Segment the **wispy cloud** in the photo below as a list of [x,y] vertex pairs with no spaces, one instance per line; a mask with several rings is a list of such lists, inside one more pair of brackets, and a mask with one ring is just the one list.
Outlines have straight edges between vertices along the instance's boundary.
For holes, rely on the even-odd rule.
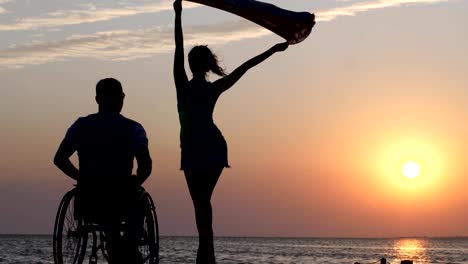
[[[85,5],[86,9],[70,10],[63,10],[52,12],[40,17],[30,17],[18,19],[16,22],[8,24],[0,24],[0,31],[9,31],[32,30],[47,28],[61,27],[65,26],[100,22],[120,18],[133,16],[141,14],[155,13],[172,10],[172,0],[165,0],[161,2],[134,6],[123,6],[115,8],[97,8],[92,5]],[[186,3],[183,8],[193,8],[199,6],[198,4]]]
[[[29,65],[36,65],[58,61],[69,60],[75,58],[89,58],[103,60],[121,61],[147,57],[162,53],[168,53],[173,51],[173,27],[167,26],[148,29],[134,30],[120,30],[101,32],[88,35],[74,35],[60,41],[50,42],[37,42],[25,45],[20,45],[0,50],[0,69],[19,68]],[[142,13],[159,12],[172,8],[171,1],[165,1],[158,4],[154,4],[137,7],[130,7],[97,10],[93,12],[89,11],[62,11],[49,14],[47,18],[39,19],[26,19],[14,25],[0,25],[0,30],[11,30],[39,28],[51,28],[66,25],[103,21],[125,16],[130,16]],[[185,45],[193,45],[199,43],[209,43],[215,45],[220,45],[235,41],[268,35],[270,32],[249,22],[243,21],[227,23],[220,25],[193,27],[185,31]],[[427,4],[445,2],[450,0],[380,0],[368,2],[354,3],[347,6],[316,12],[317,21],[325,22],[333,20],[343,16],[353,16],[359,13],[378,9],[415,4]],[[197,32],[192,34],[186,32]]]
[[431,4],[435,3],[446,2],[450,0],[380,0],[378,1],[374,1],[357,3],[350,5],[317,12],[316,15],[318,22],[322,22],[331,21],[339,17],[346,16],[354,16],[360,13],[380,9],[394,7],[399,7],[404,5],[419,4]]
[[[97,8],[92,5],[88,5],[86,9],[72,10],[63,10],[52,12],[40,17],[33,17],[18,19],[16,22],[8,24],[0,24],[0,31],[31,30],[46,28],[60,27],[88,23],[94,23],[143,14],[163,12],[172,9],[172,0],[163,0],[162,2],[133,6],[123,6],[115,8]],[[346,6],[316,12],[317,21],[321,22],[330,21],[342,16],[353,16],[359,13],[373,10],[412,4],[429,4],[450,1],[448,0],[379,0],[375,1],[361,2]],[[197,7],[200,5],[190,2],[184,2],[184,9]],[[0,4],[11,2],[13,0],[0,0]],[[0,13],[7,11],[0,6]]]
[[[0,0],[0,5],[2,5],[13,1],[14,0]],[[0,14],[5,13],[9,12],[6,10],[8,9],[6,9],[2,6],[0,6]]]
[[[173,27],[156,28],[139,30],[122,30],[101,32],[90,35],[74,35],[62,41],[50,42],[42,42],[14,47],[6,49],[0,50],[0,69],[8,69],[20,68],[26,65],[37,65],[51,62],[68,60],[75,58],[91,58],[101,60],[105,60],[122,61],[148,57],[156,54],[172,52],[174,48],[173,39]],[[196,32],[196,34],[185,34],[185,44],[189,46],[202,43],[209,43],[213,45],[221,45],[229,42],[258,37],[269,34],[267,30],[249,23],[243,22],[205,27],[198,27],[189,29],[190,32]],[[226,35],[221,33],[229,31],[230,33]]]
[[[8,12],[7,11],[4,7],[0,6],[0,14],[4,13]],[[12,0],[0,0],[0,5],[2,5],[11,1]]]

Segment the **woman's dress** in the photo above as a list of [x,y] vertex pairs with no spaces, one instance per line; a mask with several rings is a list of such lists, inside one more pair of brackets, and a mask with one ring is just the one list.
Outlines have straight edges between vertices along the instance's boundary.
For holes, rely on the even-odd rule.
[[180,135],[181,149],[181,170],[201,169],[219,167],[229,167],[227,149],[227,144],[221,132],[214,123],[212,115],[217,101],[223,91],[210,82],[203,83],[201,86],[195,86],[193,81],[189,81],[187,86],[177,89],[178,110],[181,127]]

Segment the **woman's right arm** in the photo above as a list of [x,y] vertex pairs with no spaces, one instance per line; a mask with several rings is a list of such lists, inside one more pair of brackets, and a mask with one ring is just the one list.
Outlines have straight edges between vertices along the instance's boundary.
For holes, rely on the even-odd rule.
[[183,36],[181,16],[182,16],[182,0],[177,0],[173,3],[175,14],[175,46],[174,67],[173,71],[176,88],[178,89],[185,86],[188,81],[188,78],[184,66],[184,49]]

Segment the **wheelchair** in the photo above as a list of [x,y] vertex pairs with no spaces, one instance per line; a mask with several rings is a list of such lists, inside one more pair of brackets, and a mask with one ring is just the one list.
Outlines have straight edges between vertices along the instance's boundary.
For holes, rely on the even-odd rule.
[[[110,242],[109,236],[109,232],[115,232],[116,228],[119,235],[124,233],[125,227],[125,220],[116,225],[112,225],[93,222],[76,214],[75,202],[77,195],[77,188],[75,187],[64,195],[59,205],[55,220],[53,236],[53,252],[55,264],[80,264],[85,263],[94,264],[98,264],[98,255],[103,257],[106,262],[109,262],[109,254],[108,246]],[[143,227],[139,227],[139,231],[137,237],[138,250],[142,261],[134,264],[159,264],[159,233],[157,217],[154,203],[150,195],[143,189],[139,200],[142,204]]]

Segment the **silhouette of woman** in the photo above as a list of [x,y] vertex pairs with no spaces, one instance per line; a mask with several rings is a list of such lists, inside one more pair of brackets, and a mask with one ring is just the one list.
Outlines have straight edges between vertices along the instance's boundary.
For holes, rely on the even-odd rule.
[[[230,74],[226,74],[218,64],[217,58],[207,46],[195,46],[189,53],[188,58],[193,77],[189,82],[184,66],[183,36],[181,19],[182,7],[181,0],[176,0],[174,4],[175,16],[175,41],[174,76],[177,95],[179,118],[181,126],[180,140],[181,144],[181,168],[184,172],[186,180],[195,209],[196,223],[199,235],[199,247],[197,253],[197,264],[209,264],[216,263],[215,258],[213,240],[211,196],[224,167],[229,167],[227,155],[227,144],[222,134],[213,121],[212,114],[218,97],[225,91],[231,87],[251,68],[262,62],[276,52],[283,51],[288,47],[288,43],[277,44],[263,53],[249,60],[236,69]],[[212,83],[207,81],[206,77],[209,71],[223,77]]]

